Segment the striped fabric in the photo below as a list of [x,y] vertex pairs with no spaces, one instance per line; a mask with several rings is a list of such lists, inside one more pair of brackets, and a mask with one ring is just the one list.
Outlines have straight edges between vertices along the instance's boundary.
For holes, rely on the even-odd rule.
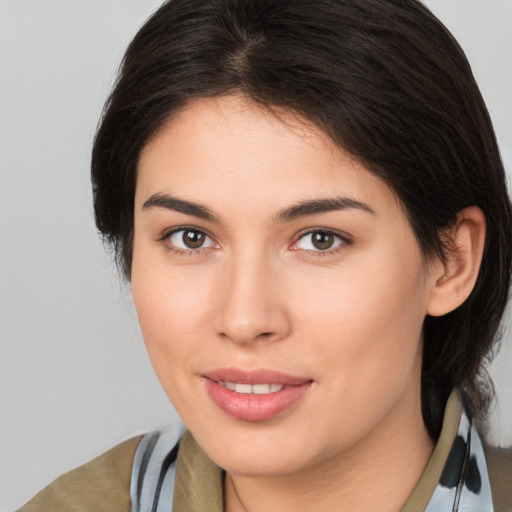
[[491,489],[482,441],[475,427],[463,410],[461,416],[457,434],[444,467],[440,480],[425,512],[493,512],[494,508],[492,500]]
[[[453,442],[438,484],[424,512],[494,512],[489,479],[483,446],[476,429],[464,411],[462,411],[456,437]],[[172,432],[164,431],[145,435],[138,446],[134,460],[131,483],[132,512],[171,512],[176,474],[176,462],[181,438]],[[194,489],[185,489],[185,491],[194,493]]]
[[176,440],[176,432],[166,431],[145,434],[139,444],[134,459],[130,490],[132,505],[131,512],[171,512],[172,504],[176,471],[176,461],[179,447],[180,439]]

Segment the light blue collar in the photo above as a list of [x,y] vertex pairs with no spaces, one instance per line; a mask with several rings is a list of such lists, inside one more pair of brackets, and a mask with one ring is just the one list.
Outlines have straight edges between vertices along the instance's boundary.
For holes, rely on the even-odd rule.
[[494,512],[488,473],[482,441],[475,427],[471,422],[463,409],[456,435],[439,481],[425,512]]
[[[482,442],[475,427],[468,418],[466,413],[462,411],[457,432],[438,484],[424,512],[490,512],[494,511],[486,462]],[[132,512],[172,512],[172,506],[176,468],[176,462],[179,443],[177,431],[152,432],[143,437],[136,451],[132,472],[131,487]]]

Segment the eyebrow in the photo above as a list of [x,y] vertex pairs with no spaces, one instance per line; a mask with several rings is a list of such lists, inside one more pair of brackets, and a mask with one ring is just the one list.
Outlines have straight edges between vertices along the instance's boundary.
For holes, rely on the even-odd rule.
[[146,210],[152,208],[162,208],[171,210],[188,215],[194,216],[211,222],[217,223],[221,222],[220,218],[210,209],[207,207],[198,203],[181,199],[165,194],[160,194],[156,193],[149,197],[144,203],[141,210]]
[[275,217],[276,222],[287,222],[311,215],[316,215],[336,211],[350,209],[359,209],[376,217],[376,212],[367,204],[351,198],[343,197],[334,197],[336,198],[317,199],[296,204],[279,211]]
[[[289,207],[282,209],[275,215],[274,220],[279,223],[283,223],[298,219],[303,217],[336,211],[350,209],[358,209],[375,216],[376,212],[367,204],[354,199],[343,197],[336,197],[325,199],[317,199],[298,203]],[[220,223],[221,219],[209,208],[199,203],[177,198],[167,194],[162,194],[156,193],[149,197],[144,203],[142,207],[143,210],[154,208],[162,208],[197,217],[215,223]]]

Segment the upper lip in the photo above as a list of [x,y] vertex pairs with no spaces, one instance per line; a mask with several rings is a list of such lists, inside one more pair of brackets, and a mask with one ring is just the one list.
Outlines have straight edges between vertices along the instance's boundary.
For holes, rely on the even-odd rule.
[[255,385],[253,384],[270,383],[288,386],[299,385],[314,380],[308,377],[296,376],[273,370],[267,369],[245,370],[231,367],[229,368],[222,368],[213,370],[202,374],[205,378],[218,382],[220,381]]

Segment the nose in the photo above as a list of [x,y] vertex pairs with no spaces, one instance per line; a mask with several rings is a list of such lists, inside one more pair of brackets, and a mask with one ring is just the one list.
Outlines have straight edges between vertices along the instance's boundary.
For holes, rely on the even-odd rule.
[[273,342],[285,338],[290,334],[291,328],[290,318],[286,306],[285,291],[281,285],[278,270],[262,258],[245,254],[226,264],[227,267],[223,273],[221,284],[218,289],[215,327],[218,334],[222,337],[240,345],[250,345],[257,341]]

